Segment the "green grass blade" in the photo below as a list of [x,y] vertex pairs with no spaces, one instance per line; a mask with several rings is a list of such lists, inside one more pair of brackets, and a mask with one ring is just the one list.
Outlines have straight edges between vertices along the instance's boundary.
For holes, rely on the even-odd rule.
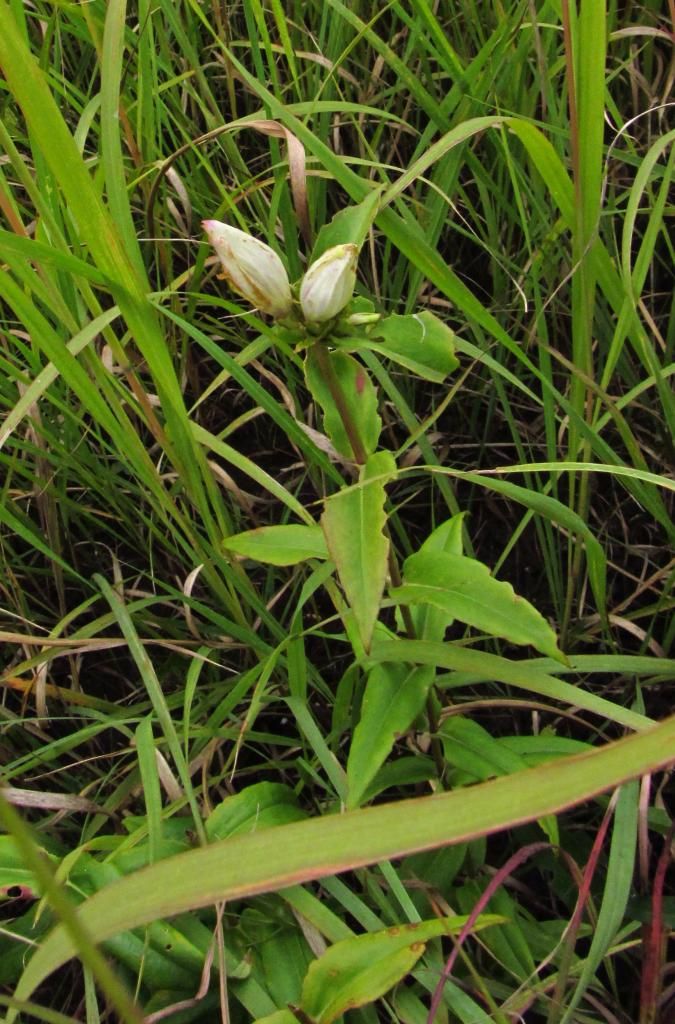
[[457,645],[399,639],[388,641],[378,641],[373,647],[369,660],[378,662],[403,661],[467,673],[533,692],[591,712],[599,716],[637,730],[648,728],[652,724],[649,718],[602,698],[579,687],[564,683],[551,675],[530,667],[526,661],[515,661]]

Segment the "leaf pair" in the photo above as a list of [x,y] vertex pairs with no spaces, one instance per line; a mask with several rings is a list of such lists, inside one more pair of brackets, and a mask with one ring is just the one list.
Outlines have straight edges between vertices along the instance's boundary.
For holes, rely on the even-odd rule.
[[[293,525],[257,529],[226,539],[225,546],[235,553],[277,565],[292,565],[312,557],[332,558],[356,622],[364,649],[368,651],[379,612],[386,576],[390,542],[385,535],[385,483],[396,474],[391,453],[381,452],[370,457],[357,484],[327,499],[320,527]],[[461,517],[454,517],[435,530],[419,551],[408,558],[404,565],[402,585],[390,591],[394,602],[414,608],[417,637],[439,643],[454,620],[514,644],[530,646],[566,665],[566,659],[558,647],[556,635],[544,617],[529,602],[515,594],[510,584],[493,578],[487,565],[461,554]]]
[[385,502],[385,483],[395,475],[395,464],[390,452],[381,452],[371,456],[361,472],[361,480],[356,484],[327,499],[320,526],[292,525],[264,527],[227,538],[224,542],[226,548],[235,554],[280,566],[293,565],[311,558],[332,558],[353,615],[363,647],[368,651],[379,612],[386,577],[389,542],[383,532],[386,523]]

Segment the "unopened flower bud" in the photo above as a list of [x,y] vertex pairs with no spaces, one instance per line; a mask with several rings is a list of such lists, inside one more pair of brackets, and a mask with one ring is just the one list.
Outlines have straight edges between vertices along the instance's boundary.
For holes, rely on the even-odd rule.
[[216,220],[204,220],[202,224],[210,242],[220,259],[225,277],[232,288],[257,308],[278,320],[290,314],[292,306],[291,289],[286,271],[280,258],[268,245],[247,233]]
[[358,247],[353,244],[342,244],[330,248],[310,266],[303,279],[300,290],[300,302],[305,319],[309,322],[320,323],[331,319],[337,315],[351,299],[355,285],[358,256]]
[[349,316],[346,321],[349,325],[356,326],[370,325],[378,322],[382,317],[382,313],[372,312],[367,313],[355,313]]

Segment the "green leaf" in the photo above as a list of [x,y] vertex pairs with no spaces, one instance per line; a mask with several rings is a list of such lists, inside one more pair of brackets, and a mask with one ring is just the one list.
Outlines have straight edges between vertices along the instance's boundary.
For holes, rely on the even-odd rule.
[[595,977],[602,961],[617,936],[623,920],[633,883],[638,834],[639,812],[639,783],[635,781],[622,786],[615,811],[613,831],[606,874],[605,888],[590,947],[580,972],[576,988],[569,996],[561,1024],[572,1024],[575,1009]]
[[369,802],[386,790],[390,790],[400,793],[404,787],[416,786],[420,787],[436,778],[436,770],[432,759],[419,754],[412,756],[402,756],[388,762],[378,771],[361,799],[361,804]]
[[223,542],[226,549],[239,556],[278,566],[290,566],[311,558],[328,559],[328,554],[321,526],[298,525],[286,525],[262,527],[228,537]]
[[380,344],[371,348],[409,369],[420,377],[439,383],[459,366],[455,353],[453,331],[430,311],[404,316],[394,314],[380,321],[370,332],[369,337],[382,340]]
[[[394,927],[381,932],[371,933],[343,940],[330,947],[325,954],[310,965],[303,987],[301,1009],[318,1024],[330,1024],[346,1011],[372,1002],[380,997],[406,976],[425,951],[426,942],[437,936],[458,933],[466,922],[466,917],[450,917]],[[477,923],[478,928],[497,923],[502,919],[496,917],[482,916]]]
[[453,685],[454,680],[461,679],[463,685],[475,685],[485,682],[498,682],[544,696],[548,700],[558,700],[572,707],[587,710],[603,719],[616,722],[630,729],[640,730],[649,728],[654,723],[650,718],[605,698],[582,686],[569,684],[542,670],[538,659],[526,660],[513,660],[457,644],[410,640],[401,637],[383,640],[376,636],[369,659],[370,663],[377,662],[403,661],[431,665],[451,671],[450,680],[438,681],[438,686]]
[[453,617],[493,636],[502,637],[515,644],[530,644],[542,653],[565,663],[564,657],[558,648],[556,635],[542,615],[524,599],[517,596],[510,584],[494,579],[485,565],[468,557],[442,552],[418,552],[406,561],[406,583],[390,592],[392,597],[398,603],[426,603],[443,610]]
[[257,1019],[255,1024],[298,1024],[298,1018],[289,1010],[285,1009],[281,1009],[272,1014]]
[[[461,556],[463,551],[462,528],[464,513],[459,513],[442,523],[432,531],[419,549],[418,554],[444,552]],[[423,604],[411,610],[417,638],[436,642],[443,641],[446,629],[453,623],[453,618],[441,609],[427,604]],[[404,562],[402,576],[405,584],[409,558]]]
[[261,901],[240,911],[236,932],[241,933],[244,943],[253,962],[253,973],[261,982],[275,1007],[287,1007],[299,1004],[305,976],[314,956],[296,919],[278,900],[274,899]]
[[389,540],[382,534],[387,519],[384,507],[386,495],[383,481],[371,477],[389,474],[393,460],[390,453],[380,453],[371,457],[362,471],[360,483],[327,499],[321,521],[330,555],[337,568],[338,575],[356,622],[360,637],[365,649],[369,648],[384,588],[389,550]]
[[329,383],[321,369],[319,359],[326,359],[333,383],[340,391],[339,401],[343,402],[347,414],[357,430],[366,454],[371,454],[377,446],[381,429],[381,420],[377,412],[378,404],[377,392],[366,370],[356,359],[342,351],[324,352],[320,358],[315,347],[309,350],[305,364],[306,379],[309,390],[322,409],[324,429],[338,452],[348,458],[355,458],[338,404]]
[[526,764],[518,754],[504,747],[476,722],[462,716],[454,715],[442,724],[440,731],[445,757],[448,762],[479,781],[485,781],[492,776],[512,773],[524,769]]
[[418,553],[447,552],[456,555],[463,555],[462,527],[465,513],[458,513],[443,522],[432,531],[420,547]]
[[531,487],[525,487],[506,480],[489,478],[476,473],[466,473],[463,478],[481,487],[500,493],[513,500],[517,501],[537,514],[563,526],[567,529],[581,536],[585,545],[589,579],[598,608],[604,619],[606,613],[606,560],[602,547],[591,531],[583,518],[556,499],[549,495],[540,493]]
[[[454,779],[453,783],[464,784],[466,775],[470,775],[470,780],[484,781],[491,777],[520,771],[529,766],[528,762],[515,750],[500,739],[495,739],[481,725],[466,717],[454,715],[442,724],[439,731],[446,761],[456,767],[461,774],[460,779]],[[556,818],[548,816],[539,820],[539,824],[551,842],[557,844],[558,838]]]
[[370,456],[367,461],[361,472],[361,480],[377,480],[384,485],[396,476],[396,463],[394,457],[390,451],[381,451]]
[[292,712],[301,731],[333,787],[340,802],[345,802],[347,790],[346,776],[343,768],[333,751],[328,747],[322,731],[318,726],[310,710],[310,702],[305,698],[300,698],[291,696],[286,699],[288,706]]
[[[19,887],[23,890],[24,898],[35,898],[41,894],[41,887],[33,872],[26,866],[25,861],[12,835],[1,835],[0,840],[0,900],[7,895],[7,891]],[[43,849],[42,856],[49,856]]]
[[306,815],[298,805],[296,796],[291,788],[281,783],[262,782],[248,787],[238,794],[227,798],[211,812],[206,822],[206,833],[210,840],[224,839],[237,835],[245,834],[303,819]]
[[590,744],[563,736],[558,736],[547,728],[535,736],[527,735],[502,736],[497,742],[520,757],[526,767],[532,767],[560,757],[572,754],[583,753],[590,749]]
[[0,229],[0,252],[4,260],[14,256],[36,263],[43,267],[52,267],[92,281],[98,284],[108,285],[111,281],[100,269],[69,253],[60,251],[52,245],[48,245],[35,239],[18,235],[12,232]]
[[135,733],[136,746],[143,794],[147,818],[149,859],[152,863],[158,858],[162,835],[162,805],[161,788],[157,763],[152,717],[148,715],[141,719]]
[[314,262],[326,251],[336,245],[352,243],[360,247],[365,239],[377,213],[382,192],[382,188],[374,188],[360,204],[350,206],[338,212],[327,225],[323,226],[319,232],[313,249],[310,262]]
[[413,667],[403,664],[388,663],[377,665],[370,671],[363,697],[360,720],[354,732],[347,765],[348,793],[347,807],[351,809],[358,806],[371,781],[389,754],[397,738],[408,729],[415,718],[423,709],[427,694],[435,676],[435,670],[431,666]]

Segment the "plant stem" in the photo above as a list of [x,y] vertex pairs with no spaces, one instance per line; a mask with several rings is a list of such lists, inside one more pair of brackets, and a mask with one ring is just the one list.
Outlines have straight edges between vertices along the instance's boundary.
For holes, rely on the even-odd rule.
[[329,390],[343,424],[355,461],[359,465],[365,465],[367,458],[367,454],[359,433],[358,428],[353,420],[338,379],[330,362],[328,350],[323,342],[316,342],[314,346],[314,352],[317,365]]
[[[357,465],[364,466],[367,460],[367,454],[359,433],[358,426],[353,419],[340,384],[329,359],[329,352],[324,343],[319,341],[315,343],[314,349],[317,366],[325,381],[340,417]],[[431,738],[431,751],[439,781],[441,785],[445,766],[443,747],[438,735],[439,720],[431,691],[426,700],[427,719]],[[382,531],[389,542],[388,565],[390,579],[393,587],[401,587],[402,581],[398,560],[389,529],[386,523]],[[406,605],[400,605],[401,613],[407,638],[411,640],[418,639],[410,608]]]

